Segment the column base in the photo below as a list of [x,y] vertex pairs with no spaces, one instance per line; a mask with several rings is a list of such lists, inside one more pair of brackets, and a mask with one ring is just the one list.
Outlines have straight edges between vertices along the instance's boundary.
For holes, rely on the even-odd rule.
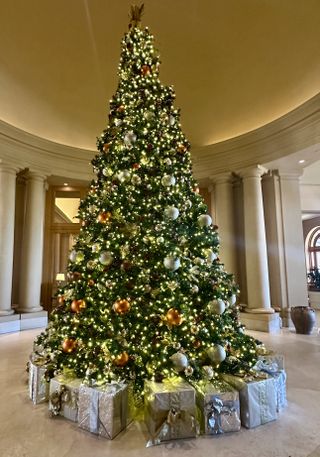
[[20,315],[18,314],[12,314],[14,315],[0,316],[0,334],[4,334],[14,332],[20,331]]
[[280,316],[282,320],[282,326],[285,327],[294,328],[293,322],[292,322],[291,318],[290,309],[286,308],[282,308],[284,309],[280,309]]
[[46,327],[46,326],[48,322],[48,315],[47,311],[43,311],[35,312],[30,312],[23,314],[21,314],[21,330],[24,330],[36,328]]
[[0,310],[0,317],[3,316],[10,316],[14,314],[15,310],[14,309],[11,309],[7,310]]
[[278,333],[281,327],[280,322],[279,313],[272,313],[252,312],[248,310],[248,311],[240,313],[240,319],[241,323],[245,325],[248,330],[253,330],[271,333]]
[[30,308],[28,307],[19,307],[19,305],[16,309],[16,312],[21,313],[36,313],[41,312],[43,311],[43,307],[39,305],[40,306],[35,306]]

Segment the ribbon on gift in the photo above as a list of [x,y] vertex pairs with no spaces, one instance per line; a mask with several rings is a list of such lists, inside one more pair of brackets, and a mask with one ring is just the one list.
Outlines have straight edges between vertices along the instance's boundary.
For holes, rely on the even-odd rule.
[[59,389],[55,390],[50,396],[50,409],[53,415],[55,416],[59,414],[61,410],[63,405],[68,405],[72,408],[78,408],[78,392],[68,388],[66,385],[62,384]]
[[168,412],[167,416],[163,422],[155,433],[151,440],[147,441],[146,447],[149,447],[160,444],[163,441],[170,438],[170,434],[179,421],[185,422],[190,421],[191,423],[191,428],[197,432],[197,421],[193,415],[188,412],[184,410],[180,410],[175,408],[171,408]]
[[276,374],[279,370],[278,364],[277,363],[267,359],[262,359],[258,360],[254,368],[255,370],[265,372],[271,375],[272,375]]
[[221,425],[221,415],[228,415],[230,416],[236,412],[233,401],[227,401],[223,402],[218,396],[214,396],[211,401],[206,404],[205,406],[206,420],[208,428],[214,433],[219,434],[224,432]]

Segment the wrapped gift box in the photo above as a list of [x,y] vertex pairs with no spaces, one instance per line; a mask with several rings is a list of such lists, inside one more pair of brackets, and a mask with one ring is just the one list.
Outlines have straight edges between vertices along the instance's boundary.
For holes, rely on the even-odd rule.
[[254,376],[241,377],[224,374],[223,379],[239,391],[241,423],[245,428],[253,428],[277,419],[276,403],[276,388],[274,378],[269,376],[265,373],[257,374]]
[[99,387],[89,387],[82,384],[79,389],[78,420],[79,427],[109,439],[112,439],[126,427],[129,421],[128,412],[128,389],[126,384],[109,384]]
[[28,366],[29,372],[29,396],[33,403],[34,404],[38,404],[42,402],[48,401],[49,397],[49,382],[45,379],[46,368],[45,364],[46,360],[42,358],[36,357],[31,353],[29,360]]
[[226,383],[221,381],[214,381],[212,382],[203,383],[199,382],[195,387],[197,392],[197,404],[200,412],[201,420],[201,430],[204,434],[208,434],[212,435],[225,433],[239,431],[241,426],[240,413],[239,392]]
[[258,355],[258,361],[261,361],[266,364],[273,365],[271,364],[276,364],[277,368],[277,371],[284,370],[285,368],[285,360],[283,355],[270,350],[267,350],[262,353]]
[[287,406],[286,385],[286,381],[287,377],[284,369],[279,369],[279,365],[277,361],[273,359],[268,359],[260,358],[253,369],[267,373],[270,376],[274,378],[275,384],[276,395],[277,413]]
[[180,379],[175,379],[175,381],[164,381],[162,384],[151,381],[145,381],[145,421],[150,433],[151,438],[147,444],[147,446],[158,444],[164,441],[194,437],[196,436],[196,416],[195,389],[186,382]]
[[79,388],[81,384],[81,379],[71,379],[63,374],[51,379],[50,383],[49,404],[49,409],[53,415],[61,415],[68,419],[72,421],[77,422],[78,418],[78,404]]

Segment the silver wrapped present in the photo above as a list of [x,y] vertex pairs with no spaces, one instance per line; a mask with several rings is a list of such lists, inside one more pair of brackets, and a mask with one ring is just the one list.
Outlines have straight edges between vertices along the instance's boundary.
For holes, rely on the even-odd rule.
[[239,431],[241,427],[239,393],[229,385],[227,383],[220,381],[213,381],[204,383],[200,382],[195,386],[197,393],[197,404],[200,412],[201,420],[201,431],[205,434],[213,435],[231,432]]
[[270,377],[265,373],[258,373],[254,376],[241,377],[224,374],[223,379],[239,391],[241,423],[245,428],[253,428],[277,419],[276,403],[276,389],[274,377]]
[[150,433],[151,437],[147,444],[147,447],[166,441],[178,439],[195,437],[197,433],[196,411],[195,398],[195,389],[186,382],[180,379],[166,380],[162,383],[158,383],[151,381],[145,381],[145,421]]
[[275,384],[276,395],[277,413],[287,406],[286,385],[286,381],[287,377],[284,369],[279,369],[279,365],[276,361],[269,359],[259,359],[256,364],[254,368],[256,370],[261,371],[266,373],[270,376],[274,378]]
[[258,355],[258,361],[261,361],[266,364],[276,364],[277,366],[277,371],[284,370],[285,368],[285,360],[283,355],[275,352],[271,350],[267,350],[262,353]]
[[68,419],[72,421],[77,422],[78,418],[78,404],[79,388],[82,381],[79,379],[73,379],[63,374],[51,379],[50,383],[49,404],[49,411],[51,411],[52,415],[61,415]]
[[99,387],[89,387],[85,385],[81,385],[79,391],[78,420],[79,427],[109,439],[112,439],[126,427],[129,420],[128,415],[128,389],[126,384],[109,384]]
[[29,359],[28,365],[29,373],[29,396],[33,403],[34,404],[38,404],[42,402],[48,401],[49,397],[49,382],[46,381],[45,374],[46,372],[45,359],[36,357],[32,354]]

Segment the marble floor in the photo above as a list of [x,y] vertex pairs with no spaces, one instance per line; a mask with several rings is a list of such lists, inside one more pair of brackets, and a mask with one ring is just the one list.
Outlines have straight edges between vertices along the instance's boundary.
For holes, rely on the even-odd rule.
[[243,429],[238,433],[216,437],[201,437],[195,440],[182,440],[150,448],[145,447],[146,437],[143,425],[134,423],[111,442],[79,430],[75,424],[62,418],[50,419],[46,404],[33,406],[27,396],[27,376],[25,370],[26,361],[31,349],[33,339],[40,330],[32,330],[0,336],[0,457],[141,457],[145,456],[166,457],[184,456],[201,457],[211,456],[220,457],[320,457],[320,336],[316,329],[311,336],[299,335],[286,329],[280,335],[271,335],[255,332],[250,332],[269,346],[285,355],[288,378],[288,395],[289,405],[276,421],[251,430]]

